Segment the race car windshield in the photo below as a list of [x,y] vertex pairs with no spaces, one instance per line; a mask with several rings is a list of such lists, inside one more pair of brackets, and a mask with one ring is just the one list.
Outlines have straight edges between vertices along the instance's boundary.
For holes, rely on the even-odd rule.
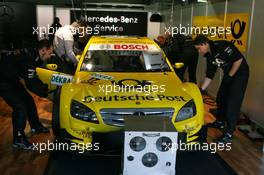
[[96,72],[158,72],[171,71],[161,51],[149,52],[151,51],[123,50],[92,50],[88,51],[82,64],[81,71]]

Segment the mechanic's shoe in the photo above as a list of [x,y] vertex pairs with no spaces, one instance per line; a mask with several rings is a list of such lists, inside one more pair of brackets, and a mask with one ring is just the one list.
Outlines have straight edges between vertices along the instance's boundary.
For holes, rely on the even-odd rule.
[[215,138],[215,142],[219,144],[220,143],[227,144],[228,143],[232,143],[232,135],[228,133],[223,134],[221,137],[220,137],[216,139]]
[[224,129],[225,127],[225,122],[221,121],[216,121],[212,123],[208,123],[207,126],[211,128],[213,128]]
[[18,137],[14,137],[13,144],[13,148],[16,148],[28,150],[33,149],[33,147],[34,147],[32,143],[29,142],[25,136],[16,136]]
[[49,129],[41,125],[40,126],[36,128],[32,128],[31,131],[31,135],[42,133],[49,133],[50,132]]

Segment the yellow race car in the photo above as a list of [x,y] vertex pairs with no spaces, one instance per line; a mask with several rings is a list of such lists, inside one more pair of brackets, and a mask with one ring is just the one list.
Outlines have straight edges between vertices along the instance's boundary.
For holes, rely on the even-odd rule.
[[99,134],[107,134],[121,130],[124,125],[124,117],[142,116],[151,117],[159,116],[169,118],[179,135],[179,139],[188,143],[198,140],[204,121],[204,108],[201,94],[197,86],[191,83],[182,83],[175,73],[174,68],[182,67],[182,64],[171,65],[161,48],[152,40],[146,37],[119,37],[93,36],[89,41],[84,50],[81,56],[74,75],[68,75],[51,69],[37,68],[37,72],[41,80],[49,84],[51,89],[58,87],[54,99],[54,103],[52,123],[53,133],[58,136],[76,143],[92,143],[93,139]]

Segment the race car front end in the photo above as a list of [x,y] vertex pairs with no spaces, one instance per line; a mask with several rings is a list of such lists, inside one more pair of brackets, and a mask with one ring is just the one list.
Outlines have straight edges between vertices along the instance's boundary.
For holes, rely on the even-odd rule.
[[[177,89],[164,81],[159,80],[167,78],[173,72],[166,75],[162,73],[158,74],[153,75],[149,74],[140,76],[143,80],[138,78],[138,75],[130,75],[129,81],[136,80],[143,83],[146,79],[151,80],[158,87],[165,85],[166,89],[165,92],[158,92],[149,94],[127,93],[110,93],[106,95],[105,92],[99,92],[98,85],[109,85],[112,83],[107,80],[101,80],[97,81],[98,84],[91,85],[86,83],[88,81],[82,79],[83,83],[73,84],[64,84],[61,90],[60,111],[60,127],[64,132],[64,137],[68,137],[71,141],[79,143],[88,143],[92,142],[94,136],[112,135],[112,134],[122,130],[124,126],[124,120],[125,116],[137,116],[156,117],[154,116],[168,117],[175,127],[175,131],[179,132],[179,138],[181,138],[182,142],[190,142],[198,140],[198,134],[203,124],[203,107],[199,91],[193,84],[187,83],[183,84]],[[121,77],[116,79],[124,82],[125,78]],[[109,75],[117,77],[118,75],[108,73],[107,75]]]

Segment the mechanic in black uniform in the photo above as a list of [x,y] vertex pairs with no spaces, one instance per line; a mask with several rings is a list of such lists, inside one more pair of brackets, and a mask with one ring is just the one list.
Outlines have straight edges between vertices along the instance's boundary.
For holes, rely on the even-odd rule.
[[188,69],[189,81],[190,82],[196,83],[196,72],[198,60],[199,55],[196,49],[195,49],[193,41],[191,37],[183,35],[184,34],[177,34],[173,36],[169,35],[163,36],[159,36],[156,41],[163,50],[171,63],[171,64],[180,63],[184,63],[184,67],[175,69],[175,72],[179,78],[183,81],[184,81],[184,74],[186,70],[187,69]]
[[[45,84],[43,84],[36,74],[36,62],[34,62],[34,59],[26,54],[20,52],[17,48],[15,51],[5,53],[1,55],[0,66],[0,95],[5,101],[13,110],[12,116],[13,132],[13,147],[16,147],[24,149],[32,149],[33,145],[28,141],[25,135],[24,130],[26,126],[26,120],[28,119],[31,129],[31,134],[38,133],[47,133],[50,131],[42,125],[39,120],[36,108],[36,106],[32,97],[27,91],[21,81],[22,78],[25,83],[27,88],[31,91],[42,97],[46,97],[48,94],[48,86]],[[38,47],[38,57],[43,61],[49,58],[53,50],[51,43],[47,39],[39,41]]]
[[249,67],[244,56],[240,52],[231,42],[223,40],[215,41],[211,41],[206,36],[200,35],[195,38],[195,47],[201,55],[202,54],[206,59],[207,63],[207,67],[206,76],[200,88],[203,93],[211,82],[216,72],[218,67],[222,68],[224,75],[218,92],[216,101],[217,103],[217,108],[216,121],[208,125],[209,127],[222,128],[226,128],[223,134],[220,138],[216,139],[216,142],[221,143],[231,143],[232,141],[233,132],[235,131],[236,124],[239,118],[240,114],[240,110],[247,85],[249,76]]
[[184,81],[184,74],[187,68],[188,71],[188,74],[189,82],[196,83],[197,83],[196,77],[196,73],[198,61],[199,54],[195,48],[194,45],[194,43],[191,37],[189,36],[185,36],[181,34],[177,34],[175,37],[174,50],[175,55],[174,58],[174,64],[178,62],[180,63],[184,63],[184,65],[183,67],[179,69],[175,69],[175,71],[179,78],[183,81]]

